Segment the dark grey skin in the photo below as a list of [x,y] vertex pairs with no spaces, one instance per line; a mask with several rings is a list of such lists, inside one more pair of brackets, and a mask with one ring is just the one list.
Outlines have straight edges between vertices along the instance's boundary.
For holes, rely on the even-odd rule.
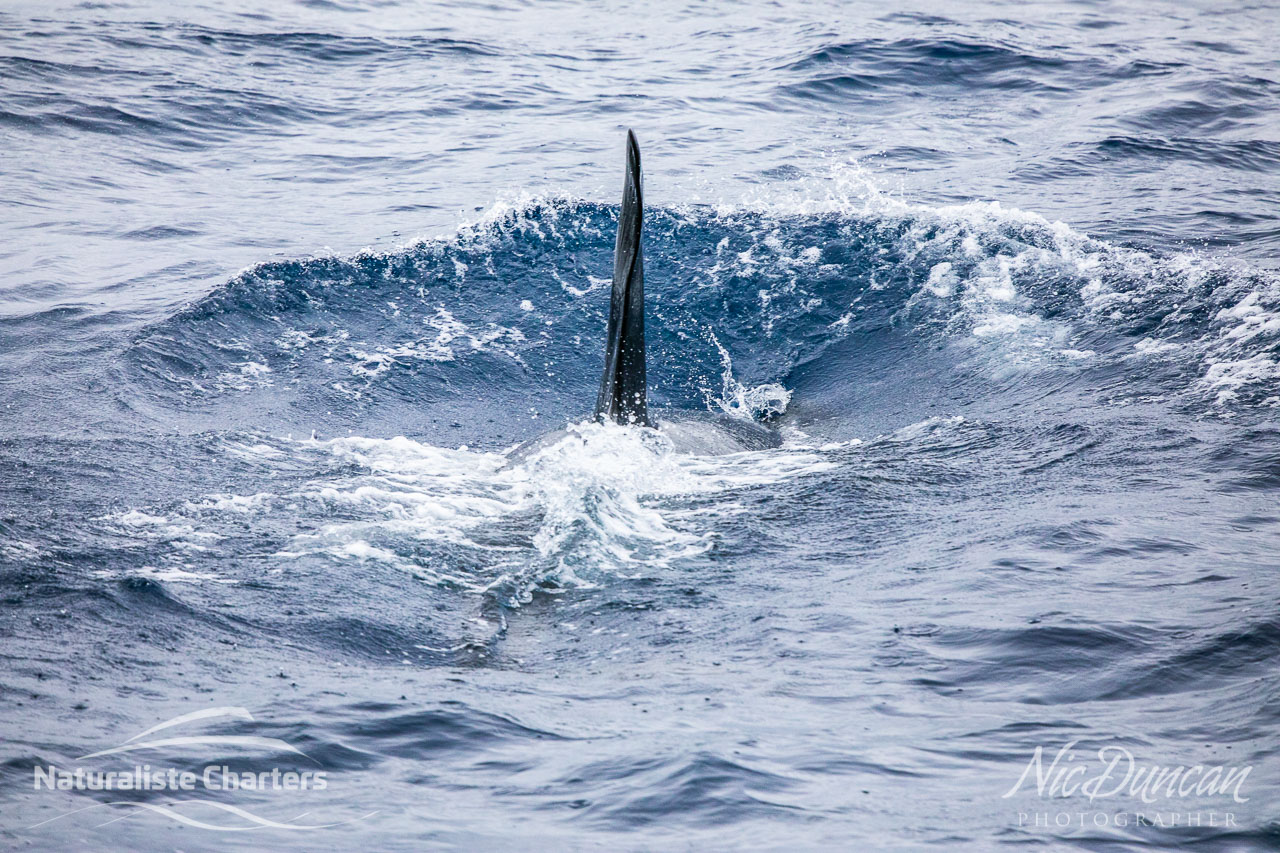
[[[648,413],[645,365],[643,261],[641,239],[643,212],[640,155],[634,133],[628,130],[626,156],[627,164],[617,238],[605,364],[593,419],[653,428],[668,438],[677,452],[701,455],[719,455],[780,447],[781,438],[777,431],[759,423],[716,412],[691,410],[664,410],[655,418]],[[521,461],[569,436],[568,428],[552,431],[519,445],[510,455],[512,462]]]

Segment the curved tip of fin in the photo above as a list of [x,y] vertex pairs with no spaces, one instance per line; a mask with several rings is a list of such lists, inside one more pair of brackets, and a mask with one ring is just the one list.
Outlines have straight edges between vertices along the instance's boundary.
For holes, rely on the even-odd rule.
[[645,365],[643,260],[641,242],[643,203],[640,152],[634,132],[628,129],[626,149],[626,171],[619,217],[605,362],[595,413],[597,419],[628,423],[648,424]]
[[632,129],[628,129],[627,134],[626,152],[627,160],[627,169],[629,177],[634,176],[638,183],[641,169],[640,154],[637,139]]

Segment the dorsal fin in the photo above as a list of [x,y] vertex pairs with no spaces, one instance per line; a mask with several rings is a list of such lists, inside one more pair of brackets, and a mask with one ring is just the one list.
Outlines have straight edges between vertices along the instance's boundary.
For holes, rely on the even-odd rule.
[[615,251],[615,261],[604,368],[595,413],[596,419],[647,425],[644,319],[644,288],[641,237],[643,214],[640,155],[634,133],[628,130],[626,151],[626,170]]

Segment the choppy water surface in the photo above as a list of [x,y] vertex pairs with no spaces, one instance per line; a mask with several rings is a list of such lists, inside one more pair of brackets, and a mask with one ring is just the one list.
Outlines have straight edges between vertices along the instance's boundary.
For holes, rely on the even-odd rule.
[[[949,4],[889,12],[879,4],[421,4],[374,2],[197,5],[12,3],[0,12],[0,120],[6,187],[0,246],[0,687],[4,842],[41,848],[556,849],[992,849],[1006,845],[1096,849],[1270,849],[1276,845],[1280,454],[1279,77],[1273,51],[1280,10],[1264,6]],[[624,128],[635,127],[646,155],[650,383],[655,403],[774,418],[787,438],[782,449],[717,458],[682,457],[644,431],[582,424],[565,443],[515,466],[502,453],[518,441],[583,418],[599,374]],[[1127,750],[1136,767],[1251,767],[1237,791],[1037,795],[1034,775],[1007,798],[1040,746],[1044,765],[1072,742],[1071,760],[1098,775],[1098,749]],[[324,791],[32,791],[39,767],[127,769],[156,767],[326,771]],[[90,759],[167,720],[214,707],[247,710],[163,729],[165,736],[225,736],[238,742],[171,743]],[[337,825],[301,832],[260,822]]]

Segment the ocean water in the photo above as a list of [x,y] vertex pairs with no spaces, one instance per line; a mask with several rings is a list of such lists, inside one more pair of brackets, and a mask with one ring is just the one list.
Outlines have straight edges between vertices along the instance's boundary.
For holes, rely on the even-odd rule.
[[[709,3],[89,2],[13,2],[0,9],[0,413],[0,840],[13,849],[725,850],[1276,849],[1280,699],[1280,225],[1280,7],[1199,3]],[[645,157],[650,405],[716,409],[777,424],[782,448],[715,458],[684,457],[644,430],[585,423],[598,379],[626,128],[635,128]],[[195,789],[48,789],[49,771],[128,772],[192,771]],[[320,773],[324,787],[210,786],[206,766],[233,774]],[[519,465],[503,455],[515,443],[572,423],[571,439]]]

